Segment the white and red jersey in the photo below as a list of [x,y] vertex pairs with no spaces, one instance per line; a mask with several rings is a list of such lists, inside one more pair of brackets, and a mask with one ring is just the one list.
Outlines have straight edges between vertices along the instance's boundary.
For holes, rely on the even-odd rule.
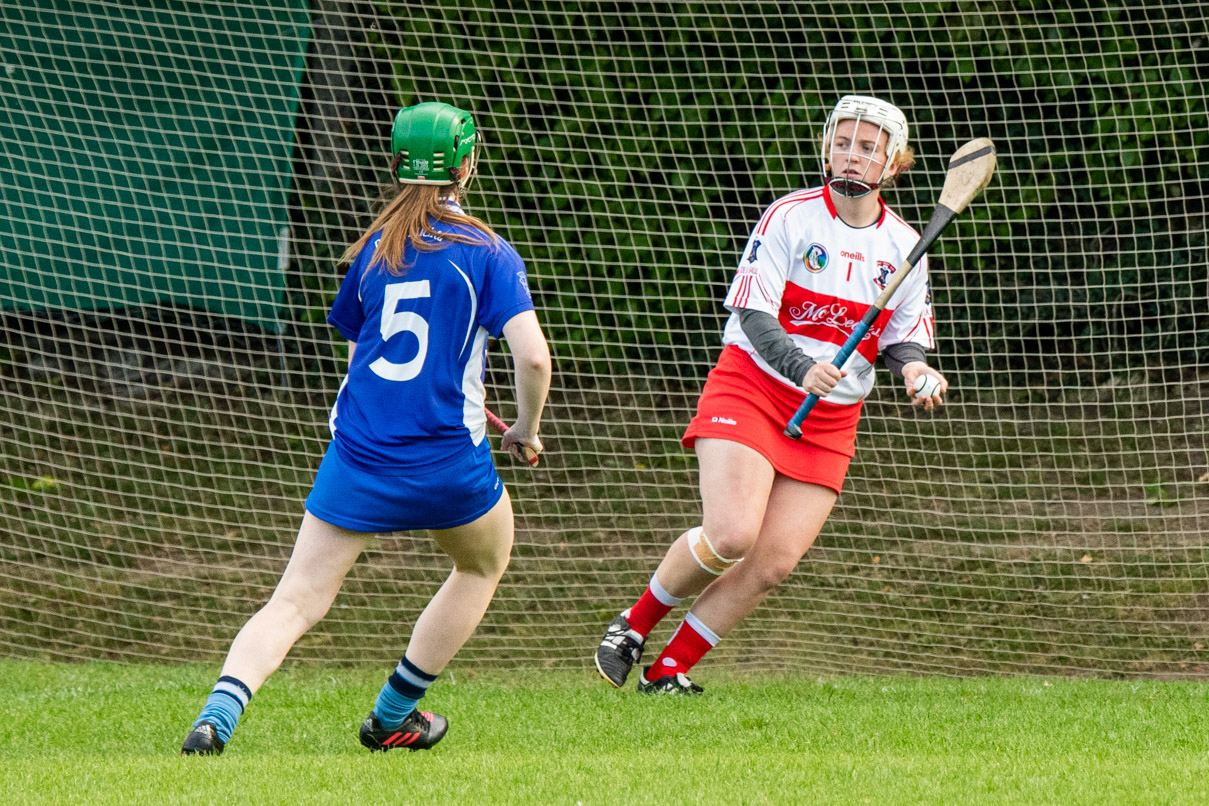
[[[724,330],[723,342],[746,350],[761,369],[782,383],[802,391],[796,381],[784,378],[759,356],[741,328],[737,311],[750,308],[776,316],[793,341],[817,362],[831,361],[919,239],[918,232],[882,204],[882,214],[875,224],[862,228],[849,227],[838,215],[826,186],[790,193],[769,206],[752,232],[724,304],[732,312]],[[848,374],[825,399],[832,404],[854,405],[870,393],[874,380],[873,365],[881,348],[894,343],[915,342],[927,349],[934,347],[934,330],[926,255],[898,289],[844,367]]]

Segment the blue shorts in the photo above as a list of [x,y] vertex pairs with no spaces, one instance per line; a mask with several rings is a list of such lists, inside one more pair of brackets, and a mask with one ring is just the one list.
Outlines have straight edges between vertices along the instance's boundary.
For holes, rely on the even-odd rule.
[[345,460],[333,439],[320,465],[312,490],[305,503],[307,511],[327,522],[346,529],[373,533],[454,528],[474,521],[492,509],[504,493],[504,484],[495,469],[486,439],[468,455],[436,469],[427,468],[420,474],[397,475],[374,473]]

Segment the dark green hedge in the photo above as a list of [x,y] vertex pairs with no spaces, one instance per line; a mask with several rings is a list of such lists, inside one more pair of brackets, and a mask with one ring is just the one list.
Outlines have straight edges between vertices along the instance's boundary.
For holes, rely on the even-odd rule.
[[922,226],[939,191],[948,154],[971,136],[991,136],[1001,151],[997,180],[933,251],[943,356],[973,369],[1039,368],[1075,371],[1088,380],[1125,367],[1187,367],[1209,343],[1209,331],[1193,326],[1207,311],[1204,168],[1209,137],[1205,20],[1197,4],[1137,4],[1105,11],[1096,2],[1057,12],[1047,3],[901,3],[870,3],[845,6],[766,3],[505,3],[476,0],[456,5],[379,4],[373,39],[378,57],[394,65],[398,104],[441,98],[474,110],[490,144],[474,203],[528,258],[550,336],[584,374],[697,375],[718,341],[722,296],[746,235],[765,204],[783,193],[819,182],[818,133],[827,108],[844,92],[880,93],[907,109],[920,159],[916,171],[887,197],[906,219]]

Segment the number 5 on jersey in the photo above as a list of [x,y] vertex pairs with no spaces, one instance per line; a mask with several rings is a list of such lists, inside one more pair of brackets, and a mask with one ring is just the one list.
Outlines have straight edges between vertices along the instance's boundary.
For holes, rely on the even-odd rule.
[[424,280],[389,284],[385,286],[380,328],[383,342],[388,341],[398,333],[411,332],[418,340],[418,351],[414,358],[404,363],[394,363],[380,356],[368,366],[380,378],[392,381],[408,381],[418,376],[422,370],[428,346],[428,322],[416,312],[396,310],[402,300],[426,298],[431,297],[429,281]]

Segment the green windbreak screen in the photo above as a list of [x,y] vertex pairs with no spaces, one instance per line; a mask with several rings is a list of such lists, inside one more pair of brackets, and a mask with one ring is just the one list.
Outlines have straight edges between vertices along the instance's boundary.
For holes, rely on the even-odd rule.
[[130,4],[36,0],[5,0],[0,23],[0,308],[98,309],[161,303],[210,310],[276,330],[282,293],[294,127],[309,32],[306,2],[268,4],[167,2]]

